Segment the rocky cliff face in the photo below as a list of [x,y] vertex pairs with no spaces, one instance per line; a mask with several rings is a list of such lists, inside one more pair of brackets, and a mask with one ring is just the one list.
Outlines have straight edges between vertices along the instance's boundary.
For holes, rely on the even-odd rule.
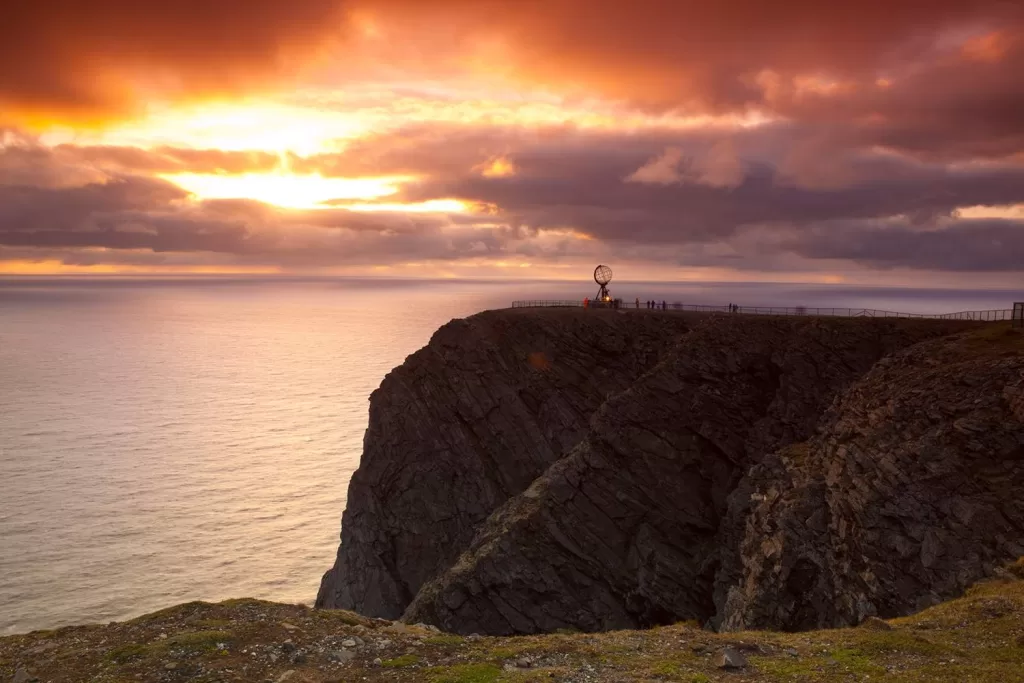
[[[527,633],[569,627],[591,630],[635,627],[693,618],[724,629],[775,627],[793,629],[856,623],[868,615],[894,616],[949,597],[1005,559],[1024,553],[1018,542],[1024,515],[1013,495],[1023,476],[1020,372],[1024,367],[1018,335],[1010,331],[935,321],[747,318],[624,312],[515,311],[484,314],[449,326],[387,379],[373,398],[363,462],[351,485],[337,564],[325,577],[318,603],[426,622],[460,633]],[[595,334],[610,341],[603,352],[589,348]]]
[[880,362],[844,394],[825,418],[823,431],[805,444],[774,454],[750,472],[749,485],[757,502],[745,520],[741,544],[742,572],[728,589],[721,624],[727,629],[780,628],[791,630],[857,624],[869,616],[893,617],[919,610],[960,593],[980,577],[987,576],[1009,557],[1024,554],[1024,356],[1020,334],[1000,326],[917,345]]
[[370,419],[360,466],[351,480],[337,562],[324,576],[316,603],[320,607],[352,609],[371,616],[398,618],[423,584],[450,566],[469,544],[475,531],[494,509],[523,490],[549,466],[579,442],[588,429],[589,419],[609,396],[621,393],[672,349],[690,325],[683,316],[636,315],[610,311],[517,311],[488,312],[447,324],[422,348],[386,377],[370,401]]

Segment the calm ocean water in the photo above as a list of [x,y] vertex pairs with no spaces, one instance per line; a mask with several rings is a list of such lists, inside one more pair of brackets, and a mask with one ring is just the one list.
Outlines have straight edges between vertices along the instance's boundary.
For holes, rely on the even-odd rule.
[[[332,564],[349,477],[359,462],[369,394],[387,373],[448,320],[523,298],[593,297],[595,286],[585,283],[268,279],[0,279],[0,634],[126,618],[188,600],[251,596],[287,602],[313,602],[321,574]],[[920,312],[1005,308],[1020,295],[1007,291],[951,291],[750,284],[625,284],[612,288],[616,295],[712,304],[846,306]]]

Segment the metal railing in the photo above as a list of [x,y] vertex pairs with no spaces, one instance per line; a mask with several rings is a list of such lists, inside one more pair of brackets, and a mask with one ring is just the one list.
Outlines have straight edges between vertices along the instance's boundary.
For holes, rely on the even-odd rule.
[[[732,309],[728,306],[701,305],[656,301],[655,310],[684,311],[714,313],[735,313],[753,315],[778,315],[899,318],[917,318],[989,321],[1012,320],[1013,309],[996,309],[938,314],[909,313],[865,308],[813,307],[759,307],[739,306]],[[521,300],[512,302],[512,308],[523,308],[552,307],[575,308],[585,307],[584,300]],[[615,308],[621,310],[638,310],[635,303],[623,301],[604,302],[588,300],[585,306],[593,308]],[[645,302],[641,302],[639,310],[649,310]]]

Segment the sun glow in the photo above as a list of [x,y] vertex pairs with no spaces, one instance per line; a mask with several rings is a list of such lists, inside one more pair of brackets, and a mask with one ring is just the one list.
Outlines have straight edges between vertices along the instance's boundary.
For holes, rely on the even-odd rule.
[[133,121],[114,123],[98,131],[81,131],[52,127],[43,132],[41,138],[45,144],[64,143],[134,146],[146,149],[163,145],[201,149],[217,149],[227,151],[243,151],[258,150],[282,153],[289,151],[302,156],[335,151],[343,147],[345,141],[367,134],[370,123],[366,118],[343,111],[331,111],[266,101],[231,102],[152,107],[145,116]]
[[371,200],[396,194],[401,183],[408,182],[411,178],[404,176],[357,178],[326,178],[316,174],[304,175],[281,173],[226,175],[182,173],[161,175],[162,178],[183,188],[199,199],[250,199],[284,208],[299,209],[323,209],[334,208],[341,204],[338,200]]
[[342,208],[353,211],[368,212],[395,212],[418,213],[468,213],[472,211],[472,205],[457,199],[447,199],[435,199],[414,203],[365,203],[337,204]]

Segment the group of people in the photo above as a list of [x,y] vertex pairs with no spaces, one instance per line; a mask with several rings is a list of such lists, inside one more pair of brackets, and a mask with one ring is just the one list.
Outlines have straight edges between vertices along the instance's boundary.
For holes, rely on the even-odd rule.
[[728,303],[728,308],[730,313],[738,313],[740,308],[738,305],[730,303],[729,305]]
[[[652,300],[645,301],[647,309],[656,309],[667,310],[667,304],[665,301],[659,302]],[[639,309],[640,307],[640,302],[639,298],[636,298],[636,308]]]

